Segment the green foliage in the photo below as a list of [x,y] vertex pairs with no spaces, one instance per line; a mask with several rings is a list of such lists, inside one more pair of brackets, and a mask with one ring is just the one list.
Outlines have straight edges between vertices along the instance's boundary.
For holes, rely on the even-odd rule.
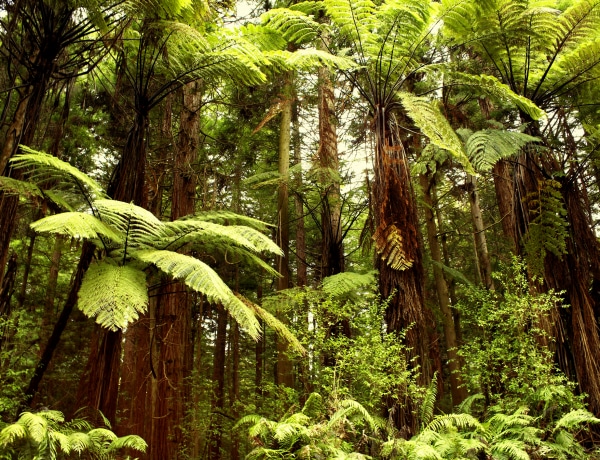
[[46,410],[36,413],[26,412],[22,413],[17,422],[3,426],[0,432],[0,458],[7,460],[27,459],[36,460],[46,460],[83,458],[103,460],[116,459],[122,449],[132,449],[145,453],[147,446],[143,439],[134,435],[118,437],[108,428],[93,428],[86,420],[74,420],[66,422],[61,412]]
[[530,221],[524,244],[528,265],[533,274],[539,275],[543,274],[545,257],[548,252],[560,257],[567,253],[567,241],[569,237],[568,224],[566,217],[567,213],[560,189],[561,185],[558,181],[550,179],[538,181],[538,190],[525,197],[530,213]]
[[332,458],[341,459],[363,459],[372,458],[354,450],[367,440],[370,433],[376,434],[384,424],[369,414],[365,408],[354,400],[328,401],[329,410],[333,413],[328,417],[324,411],[315,411],[315,407],[324,408],[321,404],[322,397],[317,393],[312,393],[301,411],[284,417],[279,421],[272,421],[258,415],[244,416],[233,429],[249,424],[248,435],[255,448],[246,456],[247,460],[272,458],[293,459]]
[[521,148],[531,142],[536,142],[540,139],[523,133],[511,131],[494,129],[489,129],[472,132],[470,130],[462,129],[457,131],[459,135],[465,139],[465,146],[467,154],[475,169],[479,171],[489,171],[499,160],[511,157],[517,154]]
[[[81,202],[89,205],[86,212],[64,213],[46,217],[32,224],[32,228],[39,232],[61,234],[93,241],[107,252],[103,262],[93,265],[85,275],[79,294],[79,306],[86,315],[94,317],[99,324],[113,330],[125,327],[147,309],[146,278],[145,267],[151,264],[167,275],[182,281],[190,288],[205,295],[210,302],[223,304],[234,318],[255,338],[260,335],[260,326],[254,311],[238,298],[210,266],[198,259],[166,248],[176,245],[173,249],[190,246],[198,250],[198,245],[205,246],[206,253],[222,252],[231,256],[240,255],[244,260],[272,271],[258,256],[261,251],[280,253],[280,249],[268,238],[255,228],[236,225],[225,226],[210,221],[215,219],[244,220],[261,229],[265,226],[255,221],[230,215],[206,215],[197,220],[191,216],[176,222],[163,223],[147,210],[132,204],[106,199],[94,199],[95,195],[104,196],[94,181],[57,158],[48,159],[48,155],[30,151],[24,159],[18,155],[13,162],[17,167],[29,166],[41,170],[50,163],[53,177],[67,183],[85,184],[79,188]],[[33,172],[33,180],[40,179],[38,186],[44,186],[47,176]],[[277,321],[270,318],[271,325]]]

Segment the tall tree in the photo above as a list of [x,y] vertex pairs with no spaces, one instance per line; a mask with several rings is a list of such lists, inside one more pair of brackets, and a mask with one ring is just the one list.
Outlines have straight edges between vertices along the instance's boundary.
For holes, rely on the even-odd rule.
[[[513,228],[508,230],[518,252],[528,256],[530,270],[544,274],[544,288],[565,291],[565,302],[571,306],[568,310],[559,309],[562,324],[556,324],[557,351],[558,361],[565,372],[578,380],[581,390],[589,395],[590,406],[596,414],[600,413],[600,371],[597,360],[588,357],[600,355],[600,340],[597,324],[598,305],[593,290],[600,280],[600,249],[591,228],[591,218],[585,206],[581,182],[586,160],[572,140],[572,128],[564,121],[566,112],[576,121],[573,106],[577,104],[580,90],[590,80],[600,76],[600,3],[596,0],[579,0],[567,3],[567,9],[561,9],[563,2],[546,2],[543,9],[537,2],[523,0],[518,2],[498,0],[487,2],[444,2],[448,12],[444,19],[448,33],[484,65],[483,71],[495,76],[523,99],[532,102],[547,112],[548,120],[541,123],[521,106],[515,115],[517,123],[525,125],[526,132],[542,140],[542,146],[527,145],[513,163],[510,182],[502,182],[497,193],[502,211],[510,214]],[[569,365],[575,363],[574,376]],[[565,327],[567,334],[559,332]]]

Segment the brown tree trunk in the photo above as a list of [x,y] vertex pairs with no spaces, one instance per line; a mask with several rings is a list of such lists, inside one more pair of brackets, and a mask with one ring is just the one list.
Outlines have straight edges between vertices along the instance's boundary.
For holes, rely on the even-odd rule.
[[488,251],[484,224],[480,204],[477,182],[477,178],[473,175],[467,174],[467,179],[466,184],[470,205],[476,251],[476,255],[478,262],[481,278],[486,289],[491,290],[495,289],[492,277],[492,269]]
[[[374,236],[376,252],[376,267],[379,271],[379,289],[381,297],[388,301],[385,316],[388,332],[393,333],[405,332],[406,357],[408,365],[415,366],[419,369],[418,381],[423,384],[429,384],[435,370],[439,368],[439,354],[433,352],[434,344],[430,337],[434,330],[432,313],[424,303],[423,287],[424,279],[421,250],[419,243],[419,224],[417,216],[416,200],[412,188],[408,160],[398,132],[393,128],[388,113],[381,107],[377,107],[374,115],[375,149],[374,179],[372,193],[372,203],[376,229]],[[390,407],[396,425],[408,437],[417,430],[417,424],[412,407]]]
[[466,390],[462,385],[461,371],[462,365],[462,360],[458,354],[458,342],[448,288],[441,266],[443,262],[442,253],[438,239],[438,232],[434,212],[438,205],[434,200],[432,190],[436,186],[428,175],[422,174],[420,180],[425,206],[425,217],[428,242],[432,260],[434,261],[433,270],[437,296],[442,318],[448,361],[452,402],[454,406],[460,404],[467,396]]
[[225,371],[227,332],[227,326],[228,314],[222,306],[218,306],[217,327],[213,365],[213,373],[212,378],[214,387],[211,403],[211,423],[209,433],[208,460],[221,460],[222,429],[222,413],[224,406]]
[[[289,247],[289,174],[292,112],[293,96],[293,76],[290,71],[286,76],[283,89],[284,105],[281,113],[279,143],[279,169],[280,183],[278,191],[278,210],[277,243],[285,254],[276,257],[277,269],[281,276],[277,282],[277,291],[290,288]],[[294,387],[293,363],[287,353],[289,345],[283,339],[276,339],[277,359],[276,384]],[[285,323],[287,319],[283,308],[277,311],[278,318]]]
[[[158,407],[157,422],[151,438],[153,446],[152,459],[177,459],[183,451],[185,406],[189,396],[186,379],[191,374],[191,361],[189,357],[193,351],[190,346],[191,328],[190,304],[186,286],[182,283],[171,282],[162,287],[159,294],[158,325],[156,336],[159,353],[158,370]],[[195,212],[196,175],[192,167],[196,160],[199,143],[199,124],[201,97],[198,83],[194,82],[183,86],[183,98],[173,175],[171,211],[171,219],[175,220]]]

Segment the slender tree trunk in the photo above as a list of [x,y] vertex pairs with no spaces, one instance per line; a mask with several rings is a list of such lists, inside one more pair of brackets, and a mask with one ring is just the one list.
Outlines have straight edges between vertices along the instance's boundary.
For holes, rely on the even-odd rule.
[[51,264],[48,279],[48,285],[45,298],[44,305],[40,327],[40,339],[41,343],[45,343],[49,336],[49,329],[55,315],[54,311],[55,307],[55,299],[58,280],[60,261],[62,254],[62,250],[64,242],[64,236],[56,235],[51,260]]
[[[277,291],[290,288],[289,247],[289,205],[288,201],[289,195],[289,170],[290,158],[291,130],[293,95],[293,75],[289,71],[285,78],[283,90],[284,104],[281,115],[279,145],[279,169],[280,183],[278,191],[278,214],[277,243],[283,251],[283,256],[276,256],[277,270],[281,275],[277,283]],[[288,344],[283,340],[277,338],[277,376],[276,383],[290,387],[294,387],[293,363],[287,354]],[[279,319],[287,323],[283,309],[276,312]]]
[[476,248],[476,255],[483,283],[488,290],[493,290],[495,289],[492,277],[492,269],[488,251],[484,224],[481,210],[477,183],[477,179],[475,176],[468,174],[466,183],[470,206],[474,233],[474,237]]
[[44,374],[50,362],[64,330],[67,324],[72,311],[77,302],[77,296],[83,277],[93,258],[95,249],[92,243],[85,242],[82,248],[82,252],[68,296],[62,311],[54,327],[54,329],[46,345],[27,388],[24,392],[24,398],[20,409],[26,409],[32,402]]
[[222,306],[218,306],[217,331],[213,363],[213,373],[212,378],[214,387],[211,405],[211,423],[209,433],[208,460],[221,460],[222,428],[222,413],[224,405],[225,370],[228,314]]
[[30,240],[29,243],[26,257],[24,265],[24,270],[22,282],[18,297],[18,310],[24,305],[29,277],[35,244],[36,238],[36,233],[32,230],[30,228],[28,232]]
[[459,404],[467,397],[466,390],[462,385],[461,373],[462,361],[457,352],[458,344],[454,320],[449,295],[448,287],[441,266],[443,262],[434,212],[438,205],[434,202],[432,190],[436,186],[428,175],[422,174],[420,180],[425,206],[425,217],[428,242],[432,259],[434,261],[433,270],[437,296],[441,312],[448,359],[452,400],[454,406]]

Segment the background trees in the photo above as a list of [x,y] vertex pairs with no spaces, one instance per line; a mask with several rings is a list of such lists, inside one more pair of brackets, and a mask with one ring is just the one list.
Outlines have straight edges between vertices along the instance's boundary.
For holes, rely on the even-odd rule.
[[[70,419],[83,406],[94,425],[106,415],[119,435],[136,434],[148,441],[147,458],[230,458],[303,455],[391,458],[477,456],[505,458],[586,456],[592,445],[597,402],[597,309],[598,109],[598,3],[594,1],[542,2],[387,0],[305,2],[267,11],[261,19],[233,27],[233,4],[186,2],[63,3],[22,1],[2,6],[2,127],[7,168],[0,178],[3,199],[18,211],[0,214],[6,226],[0,304],[0,414],[8,428],[18,417],[20,401],[34,410],[44,407],[60,410]],[[48,152],[48,156],[15,147],[18,142]],[[99,312],[100,327],[88,320]]]

